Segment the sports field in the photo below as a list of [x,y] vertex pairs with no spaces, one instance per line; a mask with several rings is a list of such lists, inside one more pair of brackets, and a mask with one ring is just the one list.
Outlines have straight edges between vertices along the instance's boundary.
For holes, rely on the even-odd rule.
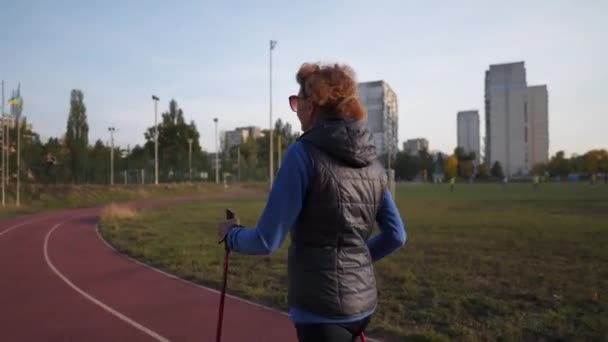
[[[458,184],[453,193],[444,185],[402,185],[397,188],[397,203],[406,224],[408,239],[405,247],[376,264],[380,303],[369,330],[369,334],[388,341],[499,340],[603,340],[608,334],[608,188],[606,184],[542,184],[538,189],[529,184],[487,185]],[[264,204],[264,196],[257,198],[222,202],[196,202],[146,210],[120,218],[106,218],[102,223],[102,233],[122,251],[185,278],[219,288],[224,250],[216,243],[216,227],[226,207],[234,208],[244,225],[254,226]],[[229,284],[230,293],[286,310],[286,242],[276,254],[268,257],[232,256]]]

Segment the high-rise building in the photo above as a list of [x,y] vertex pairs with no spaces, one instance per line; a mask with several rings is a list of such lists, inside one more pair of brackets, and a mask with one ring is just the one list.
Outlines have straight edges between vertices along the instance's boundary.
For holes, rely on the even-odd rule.
[[457,146],[463,148],[466,153],[475,153],[475,159],[477,166],[480,161],[480,127],[479,114],[477,110],[471,110],[469,111],[461,111],[457,113]]
[[415,139],[409,139],[405,142],[403,144],[403,149],[405,153],[412,155],[416,155],[422,150],[429,150],[429,143],[427,139],[423,138],[417,138]]
[[549,145],[548,122],[548,93],[546,85],[528,86],[527,99],[527,127],[528,136],[527,138],[528,146],[529,166],[532,167],[536,164],[541,163],[547,163],[549,158]]
[[242,144],[246,142],[249,138],[256,139],[262,135],[260,127],[251,126],[246,127],[238,127],[234,130],[225,132],[224,146],[225,150],[229,150],[231,148]]
[[524,62],[514,63],[491,65],[485,76],[486,153],[487,161],[490,167],[497,161],[501,164],[505,175],[526,175],[531,167],[528,152],[526,118],[526,101],[528,92]]
[[387,83],[383,81],[368,82],[359,83],[359,97],[361,104],[367,109],[368,123],[368,127],[373,135],[379,158],[389,154],[393,158],[395,157],[398,149],[398,106],[397,97],[395,93]]
[[225,134],[225,149],[229,151],[232,147],[240,145],[247,140],[248,136],[248,132],[247,130],[243,130],[235,129],[236,130],[226,131]]

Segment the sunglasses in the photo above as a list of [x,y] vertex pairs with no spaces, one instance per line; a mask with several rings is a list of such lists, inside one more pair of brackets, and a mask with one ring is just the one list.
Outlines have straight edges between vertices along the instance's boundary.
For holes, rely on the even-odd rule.
[[290,96],[289,97],[289,104],[292,110],[292,111],[297,112],[298,108],[299,97],[296,95],[292,95]]

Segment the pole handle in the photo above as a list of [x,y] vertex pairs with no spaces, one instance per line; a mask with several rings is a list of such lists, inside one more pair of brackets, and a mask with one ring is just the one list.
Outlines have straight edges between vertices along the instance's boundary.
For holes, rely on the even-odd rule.
[[[230,209],[226,209],[225,211],[226,215],[226,219],[228,219],[228,220],[236,218],[236,214]],[[226,239],[226,237],[223,238],[223,239],[218,242],[218,244],[224,243],[226,251],[228,251],[228,245]]]

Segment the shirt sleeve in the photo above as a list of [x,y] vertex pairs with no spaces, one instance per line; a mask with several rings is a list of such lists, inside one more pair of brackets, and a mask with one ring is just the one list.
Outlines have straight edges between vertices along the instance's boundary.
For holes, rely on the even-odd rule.
[[378,212],[376,218],[380,231],[381,232],[369,240],[367,244],[374,262],[379,260],[405,244],[406,238],[406,234],[405,227],[395,203],[392,198],[391,192],[387,190],[384,195],[384,199]]
[[264,210],[255,228],[235,228],[230,231],[227,239],[229,249],[242,254],[265,255],[274,253],[281,245],[285,239],[290,229],[296,221],[302,208],[312,173],[312,166],[303,142],[297,142],[288,148],[272,188]]

